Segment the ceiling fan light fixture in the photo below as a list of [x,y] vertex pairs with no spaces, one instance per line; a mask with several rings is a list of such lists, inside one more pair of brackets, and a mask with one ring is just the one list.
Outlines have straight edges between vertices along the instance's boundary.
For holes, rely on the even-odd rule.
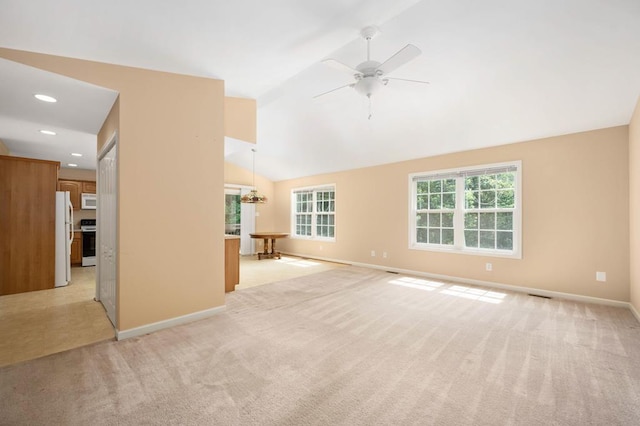
[[369,97],[379,91],[383,84],[379,78],[375,76],[365,76],[356,83],[354,87],[357,93]]

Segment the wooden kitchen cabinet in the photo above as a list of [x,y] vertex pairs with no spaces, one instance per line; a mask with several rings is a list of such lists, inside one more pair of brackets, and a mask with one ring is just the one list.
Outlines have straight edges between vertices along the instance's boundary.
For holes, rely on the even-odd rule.
[[96,182],[92,181],[61,180],[58,180],[58,191],[66,191],[70,192],[70,199],[74,210],[80,210],[82,206],[81,205],[81,193],[89,193],[96,194]]
[[71,265],[82,265],[82,232],[75,231],[70,250]]
[[82,184],[82,193],[87,193],[96,194],[96,182],[83,181]]
[[240,245],[240,237],[225,237],[225,292],[230,292],[235,290],[235,285],[239,283],[239,267]]
[[81,205],[82,181],[62,180],[58,180],[58,191],[66,191],[70,192],[70,200],[73,206],[73,210],[79,210],[81,207]]

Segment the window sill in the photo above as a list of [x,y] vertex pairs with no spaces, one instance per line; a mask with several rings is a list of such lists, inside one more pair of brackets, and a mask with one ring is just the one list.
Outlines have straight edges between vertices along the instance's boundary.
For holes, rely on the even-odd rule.
[[523,259],[520,253],[516,251],[499,251],[484,249],[461,249],[453,247],[449,248],[438,246],[434,246],[423,244],[414,244],[409,246],[410,250],[430,251],[443,253],[468,255],[503,258],[518,259]]

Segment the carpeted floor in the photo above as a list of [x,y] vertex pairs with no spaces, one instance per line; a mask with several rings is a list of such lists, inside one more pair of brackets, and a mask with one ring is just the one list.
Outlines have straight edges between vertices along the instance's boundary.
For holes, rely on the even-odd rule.
[[105,342],[0,369],[0,424],[131,425],[135,424],[232,425],[432,425],[640,425],[640,325],[627,309],[532,297],[521,294],[423,280],[355,267],[346,267],[247,289],[227,295],[227,310],[216,317],[120,342]]

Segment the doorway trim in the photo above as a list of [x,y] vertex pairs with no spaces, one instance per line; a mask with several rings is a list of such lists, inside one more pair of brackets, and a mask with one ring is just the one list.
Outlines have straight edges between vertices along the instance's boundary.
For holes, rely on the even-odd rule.
[[[117,333],[118,326],[117,322],[118,314],[119,285],[118,274],[118,253],[117,249],[118,245],[119,226],[117,218],[118,214],[119,196],[119,189],[118,169],[119,157],[117,151],[118,131],[115,130],[106,144],[102,147],[98,153],[97,163],[97,192],[98,200],[96,213],[98,227],[97,231],[96,254],[97,259],[96,272],[96,289],[95,300],[101,302],[105,308],[107,316],[112,323]],[[107,284],[101,281],[105,266],[100,260],[102,256],[102,234],[105,228],[104,220],[112,220],[106,225],[112,227],[112,232],[115,233],[113,241],[115,258],[113,275],[115,288],[112,292],[114,309],[110,316],[110,311],[106,306],[101,296],[103,288],[101,288]],[[101,184],[100,163],[108,153],[115,149],[115,172],[112,182],[115,194],[115,212],[109,219],[105,215],[104,206],[100,203],[101,189]]]

